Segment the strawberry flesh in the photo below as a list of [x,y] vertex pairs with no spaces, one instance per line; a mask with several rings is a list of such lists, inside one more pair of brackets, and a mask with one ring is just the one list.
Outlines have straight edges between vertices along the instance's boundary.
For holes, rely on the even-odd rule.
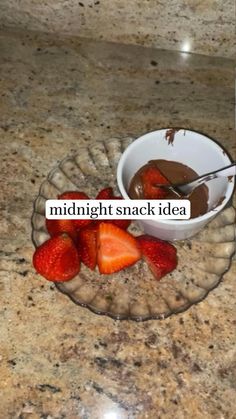
[[160,280],[161,278],[175,269],[177,265],[177,258],[176,249],[173,245],[168,242],[164,241],[149,235],[142,235],[137,238],[141,249],[142,255],[157,280]]
[[71,279],[79,273],[80,269],[80,261],[78,253],[76,248],[71,238],[65,234],[63,234],[49,239],[37,248],[33,256],[33,264],[37,272],[45,278],[50,281],[58,282],[63,281],[67,281]]
[[101,274],[110,274],[119,271],[132,265],[136,262],[141,258],[141,254],[137,240],[129,233],[123,230],[111,223],[103,223],[103,222],[99,224],[97,239],[97,259],[99,270]]

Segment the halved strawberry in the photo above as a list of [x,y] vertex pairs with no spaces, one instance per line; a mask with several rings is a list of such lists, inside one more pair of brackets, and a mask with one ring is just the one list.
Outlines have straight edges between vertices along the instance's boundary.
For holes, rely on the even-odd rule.
[[77,236],[78,232],[77,234],[76,228],[71,219],[46,219],[46,226],[47,230],[51,237],[53,237],[57,235],[62,233],[66,233],[74,240],[76,240]]
[[132,265],[140,259],[141,255],[138,243],[135,237],[111,223],[103,223],[103,222],[99,224],[97,239],[97,259],[99,270],[101,274],[110,274],[118,271]]
[[88,267],[92,270],[94,270],[96,266],[97,260],[97,231],[98,227],[93,224],[88,226],[81,229],[78,234],[78,251],[82,262]]
[[176,249],[173,245],[168,242],[164,241],[149,235],[142,235],[137,237],[141,250],[143,256],[155,277],[159,280],[164,276],[172,271],[176,268],[177,264],[177,253]]
[[[88,200],[90,199],[86,193],[79,191],[67,191],[58,196],[58,199],[63,200]],[[77,219],[79,220],[74,219],[72,220],[70,220],[73,224],[75,227],[75,229],[79,229],[90,224],[91,224],[92,220],[90,219]]]
[[33,264],[37,272],[48,280],[56,282],[63,281],[67,281],[71,279],[77,275],[80,269],[80,261],[78,253],[76,248],[71,238],[67,234],[63,234],[58,236],[51,238],[38,247],[35,252],[33,256]]
[[141,181],[143,186],[143,198],[146,199],[162,199],[167,197],[168,193],[168,191],[163,188],[159,188],[154,185],[159,184],[170,184],[170,183],[166,177],[160,172],[156,166],[149,165],[149,166],[144,169],[140,174]]
[[[97,199],[103,200],[114,199],[114,200],[123,199],[121,196],[114,196],[113,190],[111,187],[107,187],[107,188],[102,189],[98,194],[96,198]],[[109,220],[109,222],[117,226],[122,229],[126,230],[129,226],[131,224],[131,220],[125,220],[120,219],[116,220]],[[108,221],[104,220],[101,222],[106,222]],[[102,221],[98,221],[98,224]]]

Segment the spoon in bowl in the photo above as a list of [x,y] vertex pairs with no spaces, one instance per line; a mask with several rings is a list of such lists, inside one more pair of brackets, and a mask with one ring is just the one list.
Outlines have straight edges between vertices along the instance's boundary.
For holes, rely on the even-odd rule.
[[236,176],[236,162],[232,163],[232,164],[222,168],[202,175],[198,177],[192,181],[179,184],[166,185],[162,184],[157,184],[155,185],[156,187],[168,189],[169,191],[174,193],[180,198],[188,198],[195,188],[196,188],[202,184],[216,178],[221,177],[225,177]]

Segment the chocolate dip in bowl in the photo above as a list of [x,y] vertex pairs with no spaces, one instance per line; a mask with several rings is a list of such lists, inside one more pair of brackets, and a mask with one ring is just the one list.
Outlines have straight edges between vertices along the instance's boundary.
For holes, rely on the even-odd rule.
[[[186,165],[182,163],[178,162],[160,159],[150,161],[145,165],[141,167],[131,180],[129,187],[128,194],[131,199],[146,199],[143,192],[142,177],[142,173],[148,168],[156,168],[169,180],[170,184],[181,183],[187,182],[195,179],[198,175],[196,172]],[[205,185],[201,185],[193,191],[189,197],[190,202],[191,206],[191,218],[195,218],[206,213],[208,210],[208,187]],[[169,191],[166,197],[161,199],[179,199],[174,192]]]
[[[173,129],[172,142],[169,141],[169,135],[171,128],[151,132],[140,137],[129,145],[123,154],[118,164],[117,173],[117,180],[120,191],[124,199],[142,199],[141,189],[137,187],[139,180],[139,175],[143,166],[152,164],[156,165],[171,183],[177,183],[181,181],[190,181],[196,176],[212,171],[231,164],[231,159],[223,148],[216,142],[204,135],[193,131],[181,129],[177,130]],[[150,234],[164,240],[172,241],[177,240],[183,240],[196,234],[226,206],[232,196],[235,179],[219,178],[210,181],[200,187],[198,191],[194,192],[191,204],[191,218],[188,220],[159,219],[153,220],[140,220],[139,224],[146,234]],[[167,199],[173,199],[173,196],[168,196]]]

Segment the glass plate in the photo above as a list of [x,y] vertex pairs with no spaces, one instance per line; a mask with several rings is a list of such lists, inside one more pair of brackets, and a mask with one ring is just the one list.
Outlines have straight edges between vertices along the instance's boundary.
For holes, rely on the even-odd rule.
[[[235,251],[235,209],[231,206],[222,212],[203,230],[194,238],[175,243],[178,254],[178,265],[176,270],[166,276],[159,282],[153,277],[145,262],[141,261],[133,266],[113,275],[100,275],[98,271],[91,271],[82,264],[80,273],[73,279],[68,282],[56,283],[58,290],[70,297],[73,302],[88,308],[98,314],[106,315],[116,319],[129,319],[139,321],[150,319],[162,319],[172,314],[184,311],[207,296],[208,292],[218,285],[224,274],[230,268],[231,258]],[[32,219],[32,238],[35,248],[49,238],[45,226],[45,200],[50,199],[56,199],[58,194],[70,190],[78,190],[85,191],[91,198],[95,198],[99,190],[107,186],[112,186],[117,194],[116,175],[116,167],[121,155],[124,150],[133,139],[129,138],[120,139],[112,138],[104,142],[95,142],[80,148],[77,155],[66,158],[54,169],[50,172],[47,178],[41,185],[38,197],[35,201]],[[141,233],[137,224],[133,222],[130,230],[135,234]]]

